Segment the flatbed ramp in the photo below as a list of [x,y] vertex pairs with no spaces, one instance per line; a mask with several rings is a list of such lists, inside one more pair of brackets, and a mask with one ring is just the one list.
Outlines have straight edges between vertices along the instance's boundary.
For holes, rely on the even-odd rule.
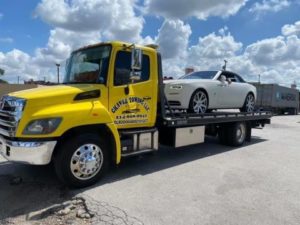
[[176,113],[168,114],[161,120],[162,126],[171,127],[197,126],[203,125],[218,124],[234,122],[246,121],[251,122],[258,125],[270,124],[270,119],[272,116],[272,112],[251,112],[247,113],[235,112],[213,112],[215,113],[198,114]]

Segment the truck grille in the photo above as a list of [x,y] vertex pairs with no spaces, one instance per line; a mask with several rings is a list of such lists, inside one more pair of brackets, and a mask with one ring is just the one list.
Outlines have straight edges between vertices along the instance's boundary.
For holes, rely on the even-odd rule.
[[23,110],[25,105],[25,100],[23,99],[8,96],[4,96],[0,101],[0,134],[4,135],[5,136],[11,137],[15,136],[16,130],[22,115]]

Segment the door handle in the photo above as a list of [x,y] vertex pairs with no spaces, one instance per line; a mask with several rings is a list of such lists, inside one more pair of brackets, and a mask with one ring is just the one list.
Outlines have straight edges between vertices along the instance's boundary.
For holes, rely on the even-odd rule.
[[224,84],[218,84],[218,86],[222,87],[226,87],[228,85]]
[[143,97],[143,100],[150,100],[152,98],[149,96],[145,96],[147,97]]

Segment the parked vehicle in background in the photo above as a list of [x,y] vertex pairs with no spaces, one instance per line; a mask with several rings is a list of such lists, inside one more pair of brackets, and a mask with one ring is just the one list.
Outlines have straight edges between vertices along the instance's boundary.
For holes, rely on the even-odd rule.
[[165,85],[165,92],[169,104],[172,108],[181,109],[186,109],[191,113],[204,113],[209,112],[214,109],[240,109],[241,112],[252,112],[254,111],[256,96],[256,88],[252,85],[244,81],[243,78],[235,73],[227,71],[197,71],[183,76],[177,80],[170,80],[164,81]]
[[257,89],[257,94],[256,109],[261,110],[267,110],[277,114],[283,114],[287,113],[293,115],[294,115],[298,114],[299,108],[299,92],[297,89],[281,86],[277,84],[270,84],[252,83]]

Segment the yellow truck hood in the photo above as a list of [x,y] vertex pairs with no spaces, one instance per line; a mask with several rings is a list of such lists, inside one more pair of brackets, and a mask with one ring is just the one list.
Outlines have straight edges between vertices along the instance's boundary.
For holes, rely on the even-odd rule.
[[12,96],[25,99],[28,100],[33,103],[33,102],[39,105],[50,105],[54,103],[63,102],[72,102],[75,96],[80,93],[88,91],[100,89],[99,88],[100,85],[86,84],[78,84],[74,85],[61,85],[51,86],[41,87],[20,91],[11,93],[8,95]]

